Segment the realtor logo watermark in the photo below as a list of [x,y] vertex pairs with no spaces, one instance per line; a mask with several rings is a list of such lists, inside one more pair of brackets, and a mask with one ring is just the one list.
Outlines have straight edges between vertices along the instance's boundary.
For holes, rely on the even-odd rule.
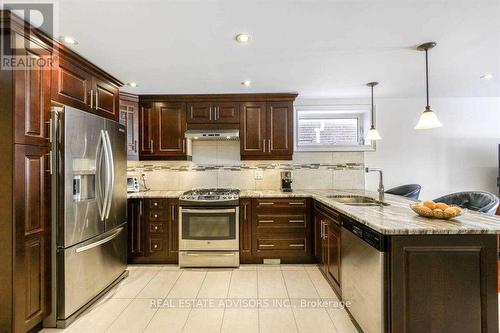
[[[37,69],[48,70],[52,69],[52,58],[50,52],[51,45],[41,44],[34,35],[26,38],[11,29],[1,34],[0,41],[0,49],[1,55],[0,70],[26,70]],[[13,1],[11,2],[0,2],[0,9],[6,12],[10,12],[12,16],[17,16],[23,21],[24,29],[20,31],[28,31],[28,24],[32,27],[42,31],[50,36],[54,36],[54,3],[38,3],[18,2]]]

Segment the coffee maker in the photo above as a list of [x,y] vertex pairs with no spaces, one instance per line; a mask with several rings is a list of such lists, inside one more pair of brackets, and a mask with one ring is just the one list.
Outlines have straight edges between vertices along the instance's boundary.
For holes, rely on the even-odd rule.
[[286,192],[292,192],[291,183],[292,185],[292,172],[290,171],[282,171],[281,174],[281,191]]

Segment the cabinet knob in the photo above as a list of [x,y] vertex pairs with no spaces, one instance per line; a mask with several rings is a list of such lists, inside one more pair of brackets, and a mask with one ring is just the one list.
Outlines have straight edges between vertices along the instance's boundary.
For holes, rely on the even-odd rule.
[[157,218],[159,216],[156,214],[154,214],[154,217]]
[[158,230],[158,227],[156,226],[153,228],[156,230]]
[[155,201],[154,206],[158,206],[158,203],[156,202]]
[[156,243],[154,246],[155,250],[158,246]]

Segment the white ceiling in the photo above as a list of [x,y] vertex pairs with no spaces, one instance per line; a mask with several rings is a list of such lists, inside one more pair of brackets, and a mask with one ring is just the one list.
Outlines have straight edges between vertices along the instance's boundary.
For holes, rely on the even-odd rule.
[[[123,89],[137,93],[230,93],[253,92],[299,92],[301,96],[357,97],[370,95],[365,83],[376,80],[381,83],[376,88],[376,97],[424,97],[424,54],[413,49],[418,43],[435,40],[438,44],[430,53],[430,75],[431,97],[482,96],[500,96],[500,0],[475,0],[421,1],[401,0],[320,1],[284,1],[200,0],[154,1],[112,0],[102,1],[64,0],[59,3],[59,34],[74,36],[80,43],[73,49],[124,82],[137,81],[140,87]],[[252,41],[245,45],[234,43],[233,36],[239,32],[249,32]],[[484,72],[497,75],[491,80],[479,79]],[[251,87],[240,86],[240,82],[247,79],[252,81]]]

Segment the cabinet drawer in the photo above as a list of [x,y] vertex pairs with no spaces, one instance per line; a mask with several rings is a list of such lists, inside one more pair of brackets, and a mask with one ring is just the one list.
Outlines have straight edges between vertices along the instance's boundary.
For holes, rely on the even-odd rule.
[[149,251],[153,253],[158,252],[164,251],[165,249],[165,240],[161,239],[159,239],[151,238],[149,241]]
[[296,199],[256,199],[255,204],[256,209],[260,210],[265,209],[282,209],[286,208],[295,209],[307,209],[307,198],[298,198]]
[[149,208],[152,209],[163,209],[168,207],[168,200],[166,199],[149,199]]
[[162,233],[166,231],[167,229],[167,227],[165,223],[157,223],[150,222],[149,225],[149,232],[152,233]]
[[258,250],[263,251],[289,251],[306,252],[306,237],[283,237],[261,238],[257,239],[257,246]]
[[284,231],[290,231],[290,229],[295,229],[299,228],[302,229],[306,228],[307,222],[307,214],[295,214],[283,215],[267,214],[257,213],[256,216],[256,225],[258,229],[265,228],[278,228]]
[[167,221],[168,219],[168,210],[166,209],[162,210],[150,210],[149,213],[149,220],[152,221]]

